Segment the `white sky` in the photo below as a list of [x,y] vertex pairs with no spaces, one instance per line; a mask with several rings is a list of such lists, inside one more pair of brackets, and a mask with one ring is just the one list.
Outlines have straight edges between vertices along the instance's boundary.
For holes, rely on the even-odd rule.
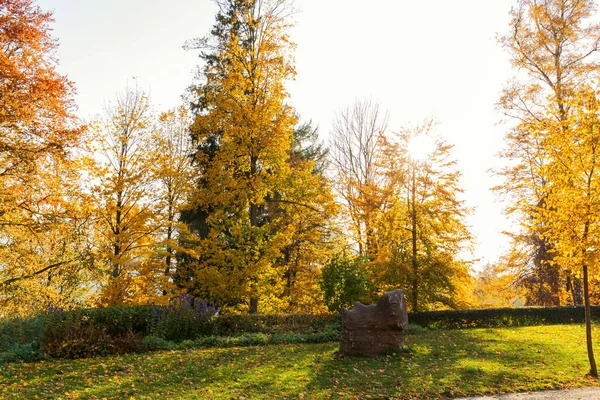
[[[291,39],[298,44],[296,53],[297,79],[288,85],[292,104],[304,119],[312,119],[320,128],[321,135],[326,139],[335,113],[359,99],[370,98],[389,111],[391,130],[419,123],[428,116],[439,120],[438,132],[450,143],[455,144],[454,155],[463,174],[462,185],[468,206],[477,208],[468,221],[477,242],[475,250],[476,269],[487,262],[494,262],[506,248],[506,239],[500,231],[510,229],[501,205],[489,188],[500,182],[487,172],[499,163],[495,155],[503,145],[504,127],[497,125],[502,116],[494,107],[503,85],[514,73],[508,62],[508,56],[496,42],[496,36],[507,31],[509,9],[517,0],[296,0],[298,12]],[[128,84],[138,84],[149,92],[154,105],[164,109],[181,104],[181,94],[192,81],[199,59],[196,52],[185,52],[181,47],[188,38],[207,36],[214,22],[216,6],[208,0],[37,0],[42,9],[54,11],[53,35],[59,40],[60,71],[76,84],[80,117],[86,118],[102,112],[103,105]]]

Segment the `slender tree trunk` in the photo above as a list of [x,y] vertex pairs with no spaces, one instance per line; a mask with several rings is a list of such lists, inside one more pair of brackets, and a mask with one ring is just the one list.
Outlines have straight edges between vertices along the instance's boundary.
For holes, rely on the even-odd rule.
[[584,301],[582,292],[582,290],[583,292],[581,279],[579,278],[574,277],[573,290],[573,299],[574,305],[579,306],[584,304]]
[[418,274],[417,251],[417,219],[415,195],[416,195],[416,179],[415,164],[413,160],[412,165],[411,209],[412,235],[412,265],[413,271],[412,294],[412,311],[414,312],[418,311]]
[[[173,234],[173,226],[172,226],[174,219],[174,212],[173,201],[169,200],[168,213],[167,241],[166,250],[165,267],[164,274],[166,277],[170,277],[171,271],[171,265],[172,259],[171,252],[172,254],[172,249],[170,245]],[[168,291],[163,287],[163,294],[164,296],[168,295]],[[169,187],[169,193],[171,190]]]
[[589,293],[588,270],[588,266],[584,264],[583,269],[583,281],[584,291],[585,313],[586,335],[587,348],[588,356],[590,364],[590,375],[594,377],[598,377],[598,374],[595,360],[593,352],[592,339],[591,317],[590,304]]
[[[122,216],[122,209],[123,207],[121,199],[121,192],[119,192],[118,196],[115,219],[114,239],[113,248],[113,256],[114,256],[113,265],[113,269],[111,274],[113,278],[119,277],[121,270],[121,262],[120,258],[121,254],[121,240],[122,240],[119,236],[122,232],[121,222]],[[114,261],[115,260],[119,260],[120,261]]]
[[171,252],[172,254],[172,249],[170,245],[173,234],[173,226],[172,226],[174,219],[174,211],[173,202],[170,201],[168,208],[168,216],[167,239],[166,251],[165,266],[165,270],[164,272],[165,276],[169,276],[170,272],[172,257]]
[[[255,227],[258,226],[259,206],[256,204],[250,204],[250,208],[249,212],[250,222],[251,227]],[[251,294],[249,310],[249,314],[256,314],[258,311],[258,304],[259,300],[256,293],[252,293],[253,288],[251,286]],[[250,161],[250,176],[253,177],[257,174],[257,169],[258,157],[254,156],[251,156]],[[250,277],[251,281],[256,279],[254,277]]]

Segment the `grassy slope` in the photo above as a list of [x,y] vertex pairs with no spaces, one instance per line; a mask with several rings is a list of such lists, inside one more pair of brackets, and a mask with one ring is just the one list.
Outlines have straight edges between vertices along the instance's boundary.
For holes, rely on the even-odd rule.
[[0,367],[0,398],[70,398],[201,399],[342,398],[378,398],[397,397],[401,399],[426,398],[586,386],[599,386],[600,382],[585,376],[588,369],[583,325],[568,325],[503,329],[489,329],[430,331],[407,337],[408,350],[376,359],[335,358],[336,344],[296,345],[192,350],[152,353],[71,361],[64,360],[26,364],[9,364]]

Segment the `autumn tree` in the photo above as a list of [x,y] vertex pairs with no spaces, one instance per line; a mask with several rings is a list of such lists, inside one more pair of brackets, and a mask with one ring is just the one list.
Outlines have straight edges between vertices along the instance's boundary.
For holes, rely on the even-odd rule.
[[468,304],[472,284],[467,261],[461,260],[461,252],[469,249],[471,237],[465,222],[466,217],[470,211],[460,198],[462,191],[459,184],[460,174],[451,155],[452,146],[434,133],[435,122],[429,120],[419,126],[403,130],[393,138],[386,139],[381,163],[385,173],[387,184],[391,190],[388,206],[378,222],[380,229],[380,253],[374,264],[380,285],[386,290],[396,287],[404,287],[408,303],[413,311],[444,307],[456,308]]
[[337,248],[337,231],[334,220],[338,213],[338,208],[329,180],[324,174],[327,164],[328,151],[319,140],[317,129],[310,122],[298,125],[294,130],[294,135],[288,161],[290,172],[284,200],[277,191],[269,203],[267,210],[271,220],[277,221],[275,228],[289,231],[289,243],[280,250],[282,255],[278,262],[284,269],[284,289],[282,295],[284,303],[280,309],[286,312],[316,313],[325,310],[323,299],[318,296],[321,269],[328,261]]
[[[3,261],[0,267],[0,304],[6,313],[7,307],[19,312],[24,310],[23,306],[31,299],[29,311],[36,310],[57,299],[61,293],[67,301],[77,301],[78,295],[69,295],[79,283],[85,259],[85,248],[79,235],[84,229],[86,218],[80,206],[76,185],[70,184],[80,178],[73,171],[73,150],[80,145],[82,130],[73,114],[73,84],[56,72],[56,42],[50,35],[51,13],[44,12],[30,0],[1,0],[0,5],[0,131],[0,234],[1,238],[0,255]],[[45,300],[39,299],[42,294],[49,294]]]
[[194,188],[194,172],[191,161],[193,147],[189,131],[191,123],[191,115],[185,107],[179,107],[160,114],[152,129],[150,136],[150,147],[152,162],[150,166],[151,177],[157,190],[154,194],[154,198],[157,202],[160,221],[160,228],[155,234],[157,246],[157,250],[164,259],[164,276],[170,279],[174,272],[178,236],[180,231],[179,221],[182,208],[189,198]]
[[285,102],[287,96],[284,83],[294,77],[295,72],[290,55],[293,46],[288,37],[291,2],[279,0],[217,0],[219,10],[216,23],[209,37],[192,41],[189,46],[202,50],[201,57],[205,62],[201,74],[201,83],[196,87],[197,100],[194,105],[195,117],[191,133],[199,147],[216,145],[216,152],[195,154],[202,182],[194,203],[210,214],[205,238],[200,240],[196,253],[197,266],[193,280],[203,282],[210,298],[232,304],[246,304],[251,313],[258,312],[260,299],[275,299],[281,288],[282,269],[275,264],[289,240],[289,232],[270,219],[267,210],[276,193],[278,203],[287,202],[287,185],[290,172],[288,158],[296,121],[293,110]]
[[334,121],[330,137],[331,159],[336,191],[343,201],[343,206],[350,220],[350,224],[354,238],[357,243],[359,253],[367,257],[373,257],[377,251],[376,231],[375,222],[377,215],[385,205],[386,200],[385,189],[380,180],[382,176],[379,161],[382,141],[386,133],[388,120],[388,115],[381,111],[379,105],[369,100],[358,101],[352,106],[340,112]]
[[[539,215],[538,210],[544,210],[546,187],[553,183],[544,174],[548,156],[537,135],[532,134],[534,127],[549,114],[551,118],[562,123],[569,121],[570,101],[575,90],[594,75],[598,65],[596,54],[600,32],[598,25],[588,22],[588,18],[594,13],[595,7],[593,0],[572,1],[558,0],[520,0],[512,10],[508,33],[499,40],[511,56],[512,65],[525,73],[507,84],[497,106],[515,123],[506,136],[506,147],[501,154],[505,159],[510,160],[507,167],[498,172],[506,179],[496,190],[509,200],[508,213],[516,216],[522,223],[523,231],[512,235],[515,249],[527,247],[529,255],[522,266],[521,284],[528,289],[528,305],[558,305],[560,301],[560,266],[552,261],[552,249],[554,244],[543,234],[547,221]],[[580,304],[580,280],[567,273],[567,283],[571,288],[573,304]],[[563,129],[568,133],[569,127],[563,123]]]
[[597,377],[597,370],[593,352],[592,341],[589,286],[591,272],[598,273],[596,264],[599,257],[600,229],[598,218],[600,214],[600,188],[597,184],[600,180],[600,97],[598,92],[587,88],[582,88],[568,104],[570,112],[567,119],[557,121],[551,118],[541,122],[532,133],[539,138],[550,159],[541,172],[551,180],[552,184],[547,186],[545,192],[546,206],[538,210],[545,223],[544,235],[553,243],[553,261],[559,264],[574,276],[582,276],[585,311],[587,347],[590,366],[590,374]]
[[97,139],[96,143],[97,165],[92,171],[92,191],[97,200],[98,232],[101,245],[99,257],[105,269],[105,281],[99,301],[100,304],[145,303],[154,299],[160,289],[159,277],[164,278],[164,266],[160,268],[153,262],[154,236],[162,225],[155,205],[160,204],[154,194],[152,167],[154,160],[149,139],[153,123],[148,96],[138,87],[134,89],[128,88],[116,97],[115,101],[107,105],[104,119],[98,122],[93,134]]
[[523,289],[516,284],[518,281],[514,272],[503,265],[505,261],[503,260],[496,264],[488,264],[480,271],[476,275],[476,282],[473,291],[474,302],[477,308],[494,308],[511,307],[523,305]]

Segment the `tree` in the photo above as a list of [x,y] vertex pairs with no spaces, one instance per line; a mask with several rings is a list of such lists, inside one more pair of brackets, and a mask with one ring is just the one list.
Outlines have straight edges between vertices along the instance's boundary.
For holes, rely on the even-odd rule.
[[258,312],[260,298],[274,298],[273,292],[278,291],[282,270],[274,263],[281,256],[281,250],[289,241],[289,233],[282,229],[274,230],[275,222],[267,218],[266,206],[276,193],[280,196],[279,203],[286,200],[286,184],[290,173],[288,160],[295,121],[293,109],[285,104],[286,94],[284,83],[296,74],[289,54],[294,47],[288,38],[290,3],[282,0],[218,0],[219,13],[210,37],[193,41],[189,46],[202,50],[201,57],[206,63],[201,73],[202,81],[196,88],[195,118],[192,131],[195,142],[200,146],[215,144],[217,149],[213,154],[197,153],[196,158],[202,183],[195,200],[201,209],[210,213],[206,237],[200,240],[194,280],[204,282],[210,298],[232,303],[246,302],[251,313]]
[[162,210],[160,228],[155,234],[157,243],[164,260],[164,276],[170,279],[173,274],[174,264],[176,257],[177,240],[180,230],[180,224],[178,224],[182,208],[189,199],[194,187],[194,172],[191,161],[193,150],[192,142],[189,133],[189,128],[191,124],[191,116],[188,110],[183,107],[181,107],[161,113],[150,137],[152,147],[152,163],[150,167],[152,179],[156,184],[158,190],[154,197],[159,201],[158,212]]
[[151,166],[154,161],[149,142],[150,130],[152,126],[152,117],[148,98],[140,88],[131,89],[126,88],[124,92],[118,95],[114,103],[107,106],[105,119],[100,122],[93,133],[97,139],[97,154],[102,156],[92,174],[94,178],[92,190],[97,200],[96,211],[99,219],[98,226],[99,239],[102,244],[100,251],[101,262],[104,264],[106,281],[98,301],[102,304],[145,303],[155,299],[164,283],[164,268],[158,268],[153,257],[155,233],[162,227],[156,210]]
[[79,195],[71,182],[79,180],[77,174],[69,172],[74,170],[74,155],[72,150],[80,146],[83,129],[73,115],[73,87],[71,81],[55,72],[56,60],[54,54],[57,44],[50,34],[51,13],[42,12],[31,0],[1,0],[0,6],[0,165],[0,233],[2,244],[0,250],[0,303],[11,302],[15,293],[26,293],[32,295],[32,309],[37,311],[44,302],[34,305],[42,287],[49,288],[45,293],[62,291],[68,301],[75,301],[76,297],[67,295],[74,288],[84,264],[79,264],[85,257],[79,235],[86,219],[78,202]]
[[312,121],[299,124],[294,130],[294,136],[292,144],[292,151],[291,164],[298,163],[301,161],[312,161],[312,173],[316,175],[322,175],[329,166],[329,157],[330,153],[325,144],[319,141],[318,127],[313,127]]
[[80,179],[76,163],[70,160],[63,162],[55,160],[53,164],[45,163],[38,163],[35,175],[30,176],[23,186],[13,186],[13,195],[21,200],[20,207],[4,214],[2,220],[2,244],[0,244],[0,257],[2,264],[0,271],[0,316],[28,315],[45,310],[49,307],[65,307],[82,304],[91,289],[89,282],[93,275],[92,245],[89,237],[91,226],[91,213],[87,204],[88,196],[81,192],[79,185]]
[[332,166],[337,177],[335,185],[338,194],[343,200],[343,204],[350,219],[352,232],[355,236],[359,253],[369,258],[375,257],[377,250],[375,220],[379,211],[385,206],[385,189],[380,180],[381,176],[381,169],[378,163],[380,156],[381,144],[387,129],[388,116],[380,111],[379,105],[370,101],[359,101],[352,106],[342,111],[335,120],[331,134]]
[[373,291],[372,284],[365,265],[368,261],[364,257],[358,256],[349,256],[344,253],[335,255],[323,268],[321,283],[321,288],[324,292],[325,302],[330,312],[340,312],[342,307],[350,308],[357,301],[361,301],[365,303],[370,303],[371,297]]
[[493,308],[512,307],[522,305],[523,291],[515,284],[516,278],[513,273],[507,271],[502,262],[497,264],[488,264],[476,275],[477,281],[473,293],[475,300],[475,306],[478,308]]
[[386,140],[382,164],[391,193],[388,200],[390,204],[378,222],[380,229],[380,253],[375,265],[380,271],[379,281],[386,289],[399,285],[406,288],[407,301],[413,311],[420,311],[427,308],[446,307],[455,308],[466,303],[470,293],[471,280],[466,262],[460,259],[460,253],[470,245],[471,237],[464,220],[470,211],[458,197],[463,192],[459,185],[460,173],[456,168],[456,163],[450,156],[451,146],[434,133],[434,121],[426,121],[423,125],[401,131],[395,141]]
[[281,250],[282,256],[279,262],[284,269],[284,289],[282,294],[285,304],[281,310],[287,312],[317,313],[324,310],[323,299],[317,296],[321,269],[328,261],[336,249],[336,240],[337,234],[333,219],[338,213],[338,207],[331,189],[331,182],[323,175],[326,167],[328,151],[318,139],[318,131],[309,123],[300,124],[296,127],[288,161],[290,168],[285,201],[283,201],[277,192],[268,206],[269,218],[278,220],[277,226],[289,231],[289,243]]
[[598,376],[592,345],[591,318],[590,310],[589,269],[594,267],[600,255],[600,225],[598,219],[600,212],[600,188],[598,184],[600,177],[600,100],[599,93],[585,87],[569,104],[569,118],[562,121],[551,119],[541,121],[534,133],[539,139],[549,156],[549,161],[541,172],[550,178],[553,185],[548,185],[545,192],[546,206],[538,210],[545,223],[544,235],[554,244],[554,261],[570,271],[572,275],[583,277],[587,348],[590,365],[590,373],[594,378]]
[[[506,135],[507,146],[501,155],[512,162],[499,172],[505,179],[505,183],[495,189],[511,201],[507,212],[516,216],[522,223],[524,231],[511,237],[514,241],[525,240],[522,244],[515,242],[515,249],[527,246],[529,255],[523,266],[521,284],[529,289],[528,304],[543,305],[558,305],[560,301],[559,284],[560,266],[552,261],[552,244],[543,234],[546,222],[537,212],[545,207],[546,186],[553,184],[544,173],[548,157],[537,136],[532,134],[533,128],[550,113],[553,119],[564,122],[569,121],[569,102],[577,88],[595,74],[598,64],[595,57],[600,37],[599,25],[586,23],[595,9],[593,0],[572,1],[558,0],[519,0],[517,7],[511,10],[510,32],[501,38],[500,42],[512,57],[512,64],[525,72],[525,79],[515,79],[506,86],[498,104],[499,108],[516,124]],[[580,281],[571,282],[573,303],[579,304],[578,288]],[[568,126],[563,124],[563,129],[568,133]],[[568,281],[574,277],[567,275]]]

